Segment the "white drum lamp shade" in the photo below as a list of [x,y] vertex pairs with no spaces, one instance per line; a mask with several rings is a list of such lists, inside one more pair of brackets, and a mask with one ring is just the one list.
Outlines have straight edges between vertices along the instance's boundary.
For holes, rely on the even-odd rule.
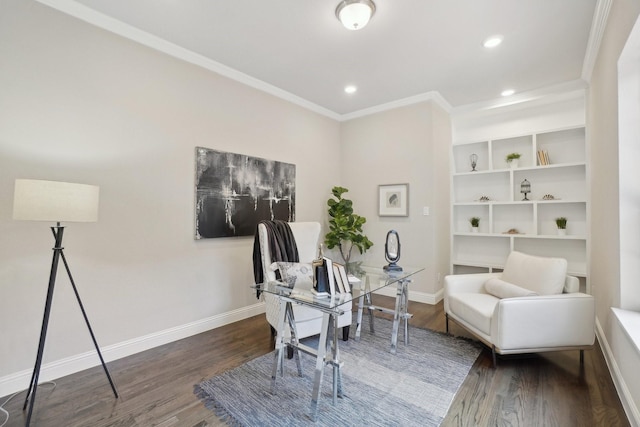
[[18,220],[65,222],[94,222],[98,221],[99,187],[91,185],[53,181],[22,179],[16,179],[14,192],[13,219]]

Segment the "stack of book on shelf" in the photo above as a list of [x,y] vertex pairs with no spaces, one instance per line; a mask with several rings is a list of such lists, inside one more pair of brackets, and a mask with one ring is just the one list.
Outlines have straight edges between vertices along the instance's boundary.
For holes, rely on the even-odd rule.
[[348,276],[344,265],[337,263],[326,257],[322,257],[312,262],[313,274],[313,287],[312,292],[318,297],[329,297],[343,294],[347,294],[351,292]]
[[545,150],[539,150],[537,151],[538,163],[540,165],[549,165],[550,163],[548,152]]

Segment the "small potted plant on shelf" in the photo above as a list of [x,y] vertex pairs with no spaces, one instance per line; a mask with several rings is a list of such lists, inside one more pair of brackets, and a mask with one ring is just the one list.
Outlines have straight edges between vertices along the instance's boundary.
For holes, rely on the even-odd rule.
[[566,235],[566,232],[567,218],[563,217],[559,217],[555,219],[558,231],[558,235]]
[[473,217],[468,221],[470,221],[472,229],[472,233],[473,232],[477,233],[478,231],[480,219],[479,217]]
[[510,166],[512,168],[516,168],[518,167],[519,159],[522,155],[519,153],[513,152],[515,153],[511,153],[506,156],[506,161]]

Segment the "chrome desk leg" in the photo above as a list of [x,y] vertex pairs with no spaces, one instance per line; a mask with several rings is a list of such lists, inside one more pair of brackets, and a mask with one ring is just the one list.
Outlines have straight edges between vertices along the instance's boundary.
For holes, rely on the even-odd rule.
[[361,290],[359,295],[358,298],[358,307],[356,325],[355,340],[359,342],[360,339],[362,324],[363,308],[364,310],[365,299],[363,290]]
[[338,334],[338,315],[332,315],[333,338],[332,339],[332,358],[330,362],[332,366],[333,376],[333,402],[334,406],[337,405],[337,397],[343,398],[342,379],[342,373],[341,369],[342,365],[339,355]]
[[403,296],[402,305],[402,309],[401,313],[404,323],[404,335],[405,345],[409,345],[408,322],[409,315],[407,315],[408,307],[408,281],[402,281]]
[[327,313],[323,313],[322,327],[318,344],[314,382],[311,405],[311,417],[313,421],[317,421],[318,411],[318,404],[322,386],[324,368],[327,344],[327,336],[330,322],[331,314]]
[[283,374],[284,350],[285,346],[284,339],[284,330],[285,318],[287,310],[287,304],[290,304],[280,297],[279,302],[280,308],[278,316],[278,323],[276,340],[275,345],[275,357],[272,370],[271,385],[271,392],[275,394],[276,381],[278,370]]
[[364,289],[361,289],[361,292],[358,298],[358,309],[356,331],[355,338],[357,342],[360,339],[362,324],[363,311],[366,306],[369,316],[370,330],[371,334],[375,332],[374,327],[374,319],[372,305],[372,299],[369,279],[368,275],[364,278],[365,282]]
[[391,348],[391,353],[396,355],[397,349],[397,343],[399,324],[402,301],[402,290],[403,286],[401,282],[397,282],[396,297],[394,315],[393,325],[392,329]]
[[[299,344],[297,332],[297,328],[293,312],[292,304],[289,301],[286,305],[286,315],[291,334],[288,346],[292,347],[298,371],[298,375],[302,377],[303,375],[301,363],[300,352],[298,345]],[[282,360],[284,361],[284,357]]]
[[373,335],[375,333],[374,322],[374,312],[372,298],[371,292],[369,292],[365,297],[365,299],[369,316],[370,331]]

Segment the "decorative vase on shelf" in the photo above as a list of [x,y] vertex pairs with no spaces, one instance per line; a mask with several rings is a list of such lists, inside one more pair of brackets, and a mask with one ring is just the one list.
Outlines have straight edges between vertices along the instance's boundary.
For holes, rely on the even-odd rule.
[[566,236],[566,229],[564,229],[558,228],[557,231],[558,231],[558,235],[561,236]]
[[479,227],[475,226],[476,227],[472,227],[471,230],[474,233],[478,233],[479,229]]
[[518,168],[519,164],[519,160],[518,159],[514,159],[509,162],[510,166],[511,169],[515,169]]

